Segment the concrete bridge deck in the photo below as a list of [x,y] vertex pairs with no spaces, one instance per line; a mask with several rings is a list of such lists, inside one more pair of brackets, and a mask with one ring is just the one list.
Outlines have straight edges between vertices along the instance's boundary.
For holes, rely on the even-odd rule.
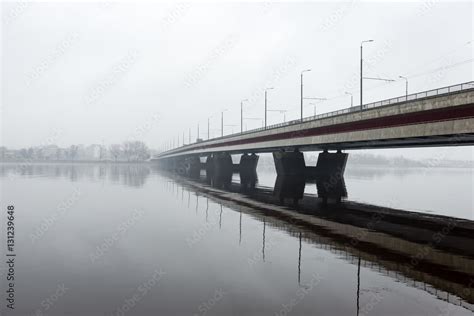
[[248,153],[272,152],[283,149],[297,149],[301,151],[379,148],[474,145],[474,81],[465,83],[372,103],[353,107],[285,123],[278,124],[242,133],[235,134],[183,146],[158,154],[157,159],[191,155],[205,156],[212,153],[224,152],[231,153]]

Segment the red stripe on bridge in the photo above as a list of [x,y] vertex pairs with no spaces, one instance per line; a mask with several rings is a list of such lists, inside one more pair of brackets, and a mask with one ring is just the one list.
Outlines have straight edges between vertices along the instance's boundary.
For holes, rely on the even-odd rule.
[[379,118],[369,119],[327,126],[317,127],[301,130],[261,136],[212,144],[186,149],[186,147],[171,154],[175,154],[191,150],[199,150],[218,147],[240,145],[279,140],[313,136],[343,133],[381,128],[397,127],[411,125],[422,124],[460,119],[464,119],[474,117],[474,104],[430,110],[409,113],[393,115]]

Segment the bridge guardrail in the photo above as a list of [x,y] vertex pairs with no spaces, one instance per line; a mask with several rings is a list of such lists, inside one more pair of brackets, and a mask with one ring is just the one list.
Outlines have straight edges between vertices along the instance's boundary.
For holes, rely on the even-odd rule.
[[[362,107],[362,111],[375,108],[389,105],[393,105],[404,102],[442,95],[447,95],[461,91],[474,89],[474,81],[471,81],[463,83],[449,86],[425,91],[402,96],[365,104]],[[359,105],[339,110],[328,112],[314,116],[306,117],[301,120],[294,120],[282,123],[275,124],[250,130],[240,133],[232,134],[211,139],[213,141],[254,133],[261,131],[299,124],[305,122],[336,116],[349,113],[361,111],[361,106]],[[186,145],[179,148],[180,149],[197,144],[195,143]],[[178,148],[170,150],[168,151],[171,152]]]

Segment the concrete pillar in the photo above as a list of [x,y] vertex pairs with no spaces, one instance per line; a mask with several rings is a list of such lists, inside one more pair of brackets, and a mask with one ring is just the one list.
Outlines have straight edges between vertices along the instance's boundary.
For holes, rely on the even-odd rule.
[[319,154],[317,164],[315,170],[317,176],[329,176],[342,177],[344,173],[348,156],[348,153],[343,153],[339,151],[335,153],[330,153],[325,151]]
[[219,153],[214,155],[214,170],[216,177],[220,178],[222,177],[226,178],[230,176],[231,177],[232,177],[233,169],[233,164],[231,155],[227,153]]
[[278,175],[294,176],[295,175],[304,175],[306,167],[305,168],[304,154],[298,151],[291,152],[277,151],[278,152],[273,152],[273,156],[276,169]]
[[224,187],[230,184],[232,179],[233,169],[232,157],[227,153],[216,153],[207,157],[206,164],[206,178],[207,182],[214,186],[220,187]]
[[194,178],[199,178],[200,174],[201,166],[201,164],[199,156],[190,156],[185,159],[185,172],[186,176]]
[[241,156],[239,165],[238,169],[242,174],[242,172],[247,173],[252,172],[250,173],[256,172],[257,164],[258,164],[259,156],[254,153],[250,155],[246,153]]
[[347,197],[347,192],[344,180],[344,173],[348,157],[348,153],[343,153],[339,151],[335,153],[330,153],[326,151],[320,153],[318,159],[316,167],[312,168],[314,172],[310,172],[311,176],[316,179],[316,183],[318,195],[326,204],[329,200],[333,200],[337,203],[340,202],[342,197]]
[[209,183],[210,182],[214,174],[214,159],[213,155],[208,155],[206,158],[205,166],[206,174],[206,179]]
[[240,161],[238,167],[240,178],[241,186],[242,190],[247,190],[254,189],[257,181],[257,174],[256,170],[259,158],[259,156],[253,153],[250,155],[246,153],[241,156]]
[[172,170],[180,175],[186,175],[186,165],[185,158],[183,157],[175,157],[170,159],[172,159]]

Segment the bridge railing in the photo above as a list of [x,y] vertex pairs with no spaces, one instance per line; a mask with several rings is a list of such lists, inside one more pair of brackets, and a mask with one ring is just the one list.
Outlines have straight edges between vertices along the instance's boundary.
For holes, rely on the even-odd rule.
[[[394,104],[430,97],[448,94],[465,90],[474,89],[474,81],[464,83],[421,92],[384,100],[374,102],[362,105],[362,110],[372,109],[373,108],[391,105],[396,105]],[[304,118],[303,121],[308,121],[340,115],[360,111],[361,109],[361,105],[344,109],[325,113],[314,116]]]
[[[425,91],[388,99],[365,104],[361,107],[360,105],[316,115],[303,118],[303,120],[300,119],[271,125],[255,129],[245,131],[241,133],[231,134],[224,136],[210,139],[213,141],[230,138],[237,136],[255,133],[261,131],[299,124],[303,122],[307,122],[350,113],[363,111],[379,107],[395,105],[399,103],[443,95],[448,95],[452,93],[455,93],[466,90],[474,89],[474,81],[473,81]],[[173,149],[168,151],[171,152],[177,149],[182,149],[197,143],[192,144]]]

